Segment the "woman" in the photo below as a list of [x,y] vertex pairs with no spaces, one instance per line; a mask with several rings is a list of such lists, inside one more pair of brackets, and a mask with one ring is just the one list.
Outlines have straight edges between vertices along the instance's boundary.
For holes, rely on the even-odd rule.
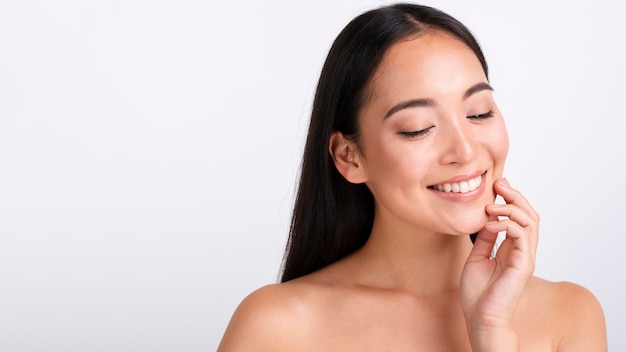
[[[494,100],[488,80],[487,65],[478,44],[466,27],[446,14],[426,6],[399,4],[370,11],[354,19],[338,36],[327,57],[316,92],[281,283],[261,288],[246,298],[236,310],[218,351],[603,351],[607,349],[603,312],[595,297],[585,289],[572,283],[554,283],[533,277],[539,218],[526,199],[502,177],[509,141],[502,116]],[[494,258],[492,253],[498,232],[507,233]],[[507,204],[493,204],[499,194]]]

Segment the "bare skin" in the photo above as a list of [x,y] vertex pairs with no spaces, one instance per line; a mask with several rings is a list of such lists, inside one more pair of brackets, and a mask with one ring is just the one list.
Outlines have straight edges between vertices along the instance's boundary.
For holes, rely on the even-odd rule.
[[[451,289],[441,293],[420,294],[406,290],[366,286],[357,279],[346,282],[345,277],[361,276],[362,272],[351,271],[359,260],[351,258],[315,274],[283,284],[264,287],[247,298],[237,310],[218,351],[472,351],[463,314],[458,303],[458,291]],[[516,310],[513,326],[519,338],[520,351],[606,351],[603,314],[595,298],[585,289],[570,283],[554,283],[532,277]]]
[[[506,130],[485,76],[475,55],[459,41],[443,33],[431,32],[423,36],[395,44],[386,54],[371,83],[371,96],[360,117],[360,141],[358,145],[338,133],[333,134],[328,148],[338,170],[349,182],[366,184],[374,196],[376,207],[373,229],[365,246],[349,256],[321,270],[286,283],[267,286],[253,293],[242,302],[231,320],[218,351],[607,351],[603,311],[593,295],[582,287],[569,283],[553,283],[532,276],[539,231],[539,217],[524,196],[502,177],[508,145]],[[475,181],[467,192],[445,191],[444,185],[467,183]],[[506,238],[493,259],[491,253],[498,232],[506,232]],[[475,245],[471,244],[467,234],[479,232]],[[506,204],[494,205],[495,195],[500,195]]]

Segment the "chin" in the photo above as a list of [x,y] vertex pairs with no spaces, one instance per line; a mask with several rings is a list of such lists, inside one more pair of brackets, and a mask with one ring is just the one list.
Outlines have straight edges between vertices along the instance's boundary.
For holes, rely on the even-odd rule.
[[478,212],[469,214],[467,213],[463,216],[459,217],[452,227],[450,233],[456,235],[467,235],[476,233],[483,229],[486,224],[488,220],[488,216],[485,211]]

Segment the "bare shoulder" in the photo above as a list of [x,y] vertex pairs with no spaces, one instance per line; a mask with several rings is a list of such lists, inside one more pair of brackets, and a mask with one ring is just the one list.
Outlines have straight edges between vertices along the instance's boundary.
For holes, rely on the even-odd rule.
[[529,308],[536,313],[542,314],[550,323],[550,330],[554,331],[558,339],[557,351],[607,351],[605,319],[601,305],[593,293],[584,287],[570,282],[553,282],[533,277],[529,284]]
[[289,351],[295,351],[294,344],[305,339],[304,332],[308,330],[302,325],[306,325],[309,307],[306,303],[307,292],[305,285],[297,282],[290,282],[265,286],[248,295],[240,304],[234,313],[218,348],[218,352],[237,351],[278,351],[282,350]]

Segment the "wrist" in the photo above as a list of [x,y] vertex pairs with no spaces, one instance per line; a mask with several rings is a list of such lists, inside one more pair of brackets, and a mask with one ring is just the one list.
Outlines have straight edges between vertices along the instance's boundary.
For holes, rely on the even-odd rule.
[[519,342],[517,334],[512,327],[500,327],[486,326],[479,324],[467,322],[467,326],[471,345],[474,352],[519,352],[520,350]]

